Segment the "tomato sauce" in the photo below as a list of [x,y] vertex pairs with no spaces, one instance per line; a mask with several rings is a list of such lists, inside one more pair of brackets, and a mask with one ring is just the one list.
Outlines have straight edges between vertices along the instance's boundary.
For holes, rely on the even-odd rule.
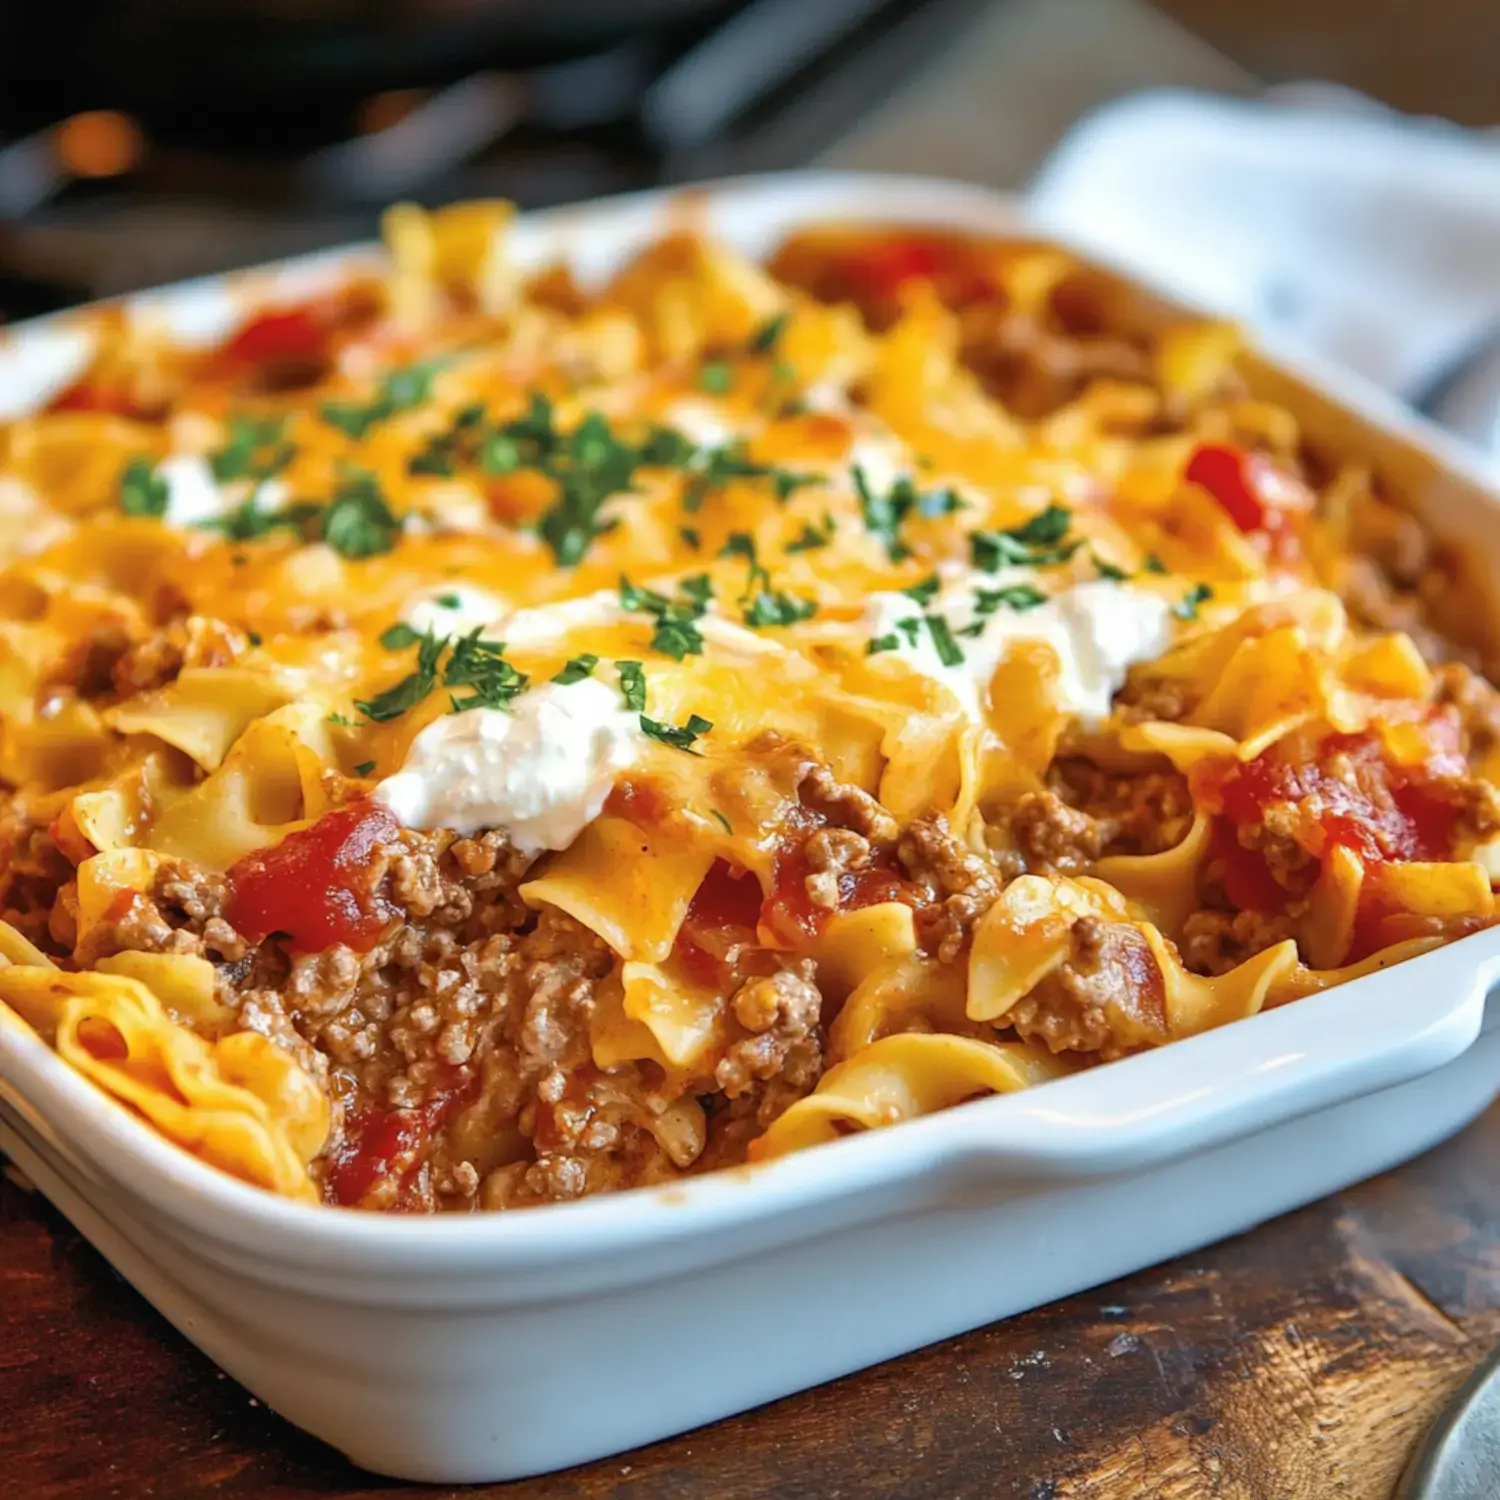
[[289,834],[280,843],[242,858],[229,872],[230,897],[224,915],[244,938],[257,943],[274,934],[284,935],[292,952],[318,952],[340,943],[360,952],[369,951],[397,912],[381,891],[369,887],[366,875],[375,848],[394,840],[399,828],[394,818],[384,809],[365,801],[326,815],[308,827]]
[[340,1206],[351,1207],[360,1203],[375,1185],[404,1162],[395,1206],[399,1210],[418,1207],[411,1201],[415,1180],[433,1137],[456,1111],[472,1100],[478,1088],[478,1080],[455,1071],[450,1079],[434,1088],[420,1109],[393,1111],[368,1103],[350,1112],[340,1144],[330,1155],[325,1176],[327,1195]]
[[674,960],[691,979],[707,986],[725,989],[736,976],[727,956],[733,948],[755,944],[762,901],[761,885],[754,876],[719,859],[714,862],[691,903],[680,928],[674,949]]
[[[1265,911],[1281,909],[1289,893],[1260,852],[1241,845],[1237,829],[1263,825],[1268,807],[1289,805],[1293,810],[1284,831],[1311,859],[1320,861],[1334,845],[1352,850],[1368,867],[1386,862],[1450,860],[1458,808],[1433,775],[1451,768],[1443,743],[1447,725],[1433,721],[1434,757],[1426,766],[1400,767],[1387,760],[1377,734],[1329,735],[1306,757],[1277,744],[1249,763],[1216,761],[1197,767],[1190,778],[1196,803],[1217,814],[1212,850],[1221,865],[1226,894],[1237,908]],[[1329,767],[1334,756],[1346,757],[1355,766],[1355,779],[1335,775]]]

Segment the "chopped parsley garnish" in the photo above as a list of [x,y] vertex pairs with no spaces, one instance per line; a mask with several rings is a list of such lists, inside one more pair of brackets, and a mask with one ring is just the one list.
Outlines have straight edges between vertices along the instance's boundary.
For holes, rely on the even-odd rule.
[[375,768],[376,763],[373,759],[358,764],[354,767],[354,771],[357,776],[366,777],[370,775]]
[[638,720],[642,731],[651,738],[691,754],[701,754],[692,747],[696,740],[713,728],[712,722],[696,714],[690,715],[686,725],[678,727],[663,724],[642,714]]
[[421,639],[420,634],[409,625],[403,622],[399,622],[391,626],[380,635],[379,644],[388,651],[400,651],[418,643]]
[[681,583],[678,599],[669,599],[658,591],[636,586],[626,576],[620,578],[619,593],[621,608],[631,612],[646,613],[654,618],[656,627],[650,643],[652,648],[679,661],[689,655],[702,654],[703,638],[695,622],[705,613],[712,596],[711,584],[705,575],[695,575]]
[[912,647],[916,646],[921,627],[921,621],[913,616],[897,620],[895,627],[907,637],[908,642]]
[[785,503],[797,489],[819,483],[821,476],[811,473],[799,473],[777,467],[771,471],[774,494],[778,502]]
[[790,311],[782,311],[769,318],[754,331],[748,343],[748,348],[752,353],[765,354],[772,352],[776,347],[790,320]]
[[770,471],[766,466],[750,460],[744,452],[743,444],[738,443],[706,450],[694,457],[695,474],[684,490],[682,501],[683,509],[691,513],[699,510],[709,494],[733,479],[765,477]]
[[355,700],[354,707],[369,720],[384,722],[398,717],[426,698],[436,686],[437,665],[447,641],[446,637],[438,637],[429,632],[419,640],[417,663],[413,672],[370,700]]
[[1021,612],[1046,603],[1046,595],[1031,585],[1022,583],[995,589],[976,588],[975,593],[975,613],[981,616],[991,615],[1003,606]]
[[684,434],[674,429],[661,426],[653,426],[649,431],[646,439],[638,451],[639,462],[644,466],[675,468],[684,468],[690,463],[697,451],[696,445]]
[[690,655],[702,654],[703,648],[703,638],[692,618],[682,618],[670,613],[658,618],[657,625],[650,642],[651,648],[679,661]]
[[263,644],[263,638],[259,632],[251,630],[247,632],[247,640],[252,647],[257,648]]
[[1124,581],[1128,576],[1126,570],[1102,558],[1096,553],[1091,553],[1091,560],[1100,578],[1109,581]]
[[446,593],[434,597],[432,602],[439,607],[450,610],[458,610],[461,606],[461,598],[455,593]]
[[144,457],[138,457],[129,461],[121,475],[119,495],[120,508],[126,515],[159,518],[165,515],[168,506],[169,492],[167,482],[157,474],[150,460]]
[[709,394],[726,395],[733,386],[733,369],[727,362],[720,360],[706,362],[699,370],[697,382],[699,389]]
[[805,524],[800,535],[786,545],[785,552],[790,555],[815,550],[829,545],[835,532],[835,522],[831,515],[825,513],[821,528],[816,528],[810,524]]
[[1168,571],[1165,565],[1153,551],[1147,554],[1142,565],[1144,572],[1165,575]]
[[340,713],[335,712],[327,715],[326,722],[332,725],[340,727],[354,727],[355,721]]
[[732,835],[734,831],[733,826],[728,817],[721,811],[717,807],[710,809],[711,815],[723,828],[726,833]]
[[866,528],[881,540],[891,561],[900,561],[910,555],[910,550],[900,536],[901,526],[912,512],[926,518],[936,518],[958,509],[962,503],[952,490],[943,490],[922,494],[909,475],[899,476],[883,496],[875,493],[863,468],[855,464],[852,473]]
[[1213,597],[1213,590],[1209,585],[1200,582],[1192,586],[1173,609],[1173,613],[1177,618],[1187,621],[1197,619],[1201,604]]
[[408,472],[414,476],[427,475],[451,478],[460,464],[476,458],[486,409],[482,403],[474,403],[456,413],[447,429],[428,438],[424,447],[408,461]]
[[280,528],[301,531],[306,521],[319,512],[320,507],[306,502],[299,502],[281,509],[261,507],[258,492],[249,496],[239,505],[219,516],[206,518],[193,524],[196,530],[219,532],[227,541],[238,542],[259,539]]
[[701,534],[697,529],[684,526],[679,528],[678,533],[679,538],[693,551],[701,551],[702,543]]
[[320,513],[320,535],[322,541],[346,558],[356,560],[387,553],[393,550],[401,532],[401,523],[389,510],[374,476],[363,470],[349,470],[330,503]]
[[957,643],[946,619],[936,615],[925,615],[924,620],[936,651],[942,664],[949,667],[961,664],[964,660],[964,653]]
[[1054,503],[1019,526],[1001,531],[976,531],[970,536],[973,565],[985,571],[994,572],[1007,565],[1038,567],[1066,562],[1082,543],[1078,540],[1065,540],[1071,525],[1071,513],[1068,508]]
[[551,680],[558,685],[571,685],[591,677],[600,659],[596,654],[586,653],[569,659]]
[[900,649],[900,638],[893,632],[870,639],[866,649],[867,656]]
[[941,584],[937,575],[933,574],[926,579],[900,591],[907,597],[923,607],[930,604],[940,590]]
[[504,658],[505,644],[481,639],[482,626],[456,640],[430,632],[416,638],[417,658],[415,670],[371,700],[356,700],[354,707],[368,719],[381,723],[398,717],[424,700],[438,686],[440,663],[446,650],[448,656],[440,676],[443,687],[472,689],[467,697],[450,696],[450,712],[459,713],[475,708],[503,709],[528,686],[529,679]]
[[744,622],[753,629],[774,626],[788,626],[809,618],[817,612],[817,602],[811,599],[796,597],[783,592],[764,589],[757,593],[744,611]]
[[642,663],[634,660],[621,660],[615,662],[620,687],[625,706],[639,713],[646,708],[646,682]]
[[221,482],[240,479],[264,481],[283,470],[295,455],[295,446],[283,440],[287,419],[283,414],[263,418],[236,413],[229,418],[229,429],[225,446],[209,456],[209,464],[215,479]]
[[742,602],[751,597],[759,588],[769,587],[771,580],[769,572],[758,560],[757,545],[753,536],[749,533],[736,531],[729,534],[718,555],[726,558],[743,557],[749,566],[746,587],[740,597]]
[[595,538],[612,528],[599,520],[599,510],[610,496],[630,490],[638,460],[634,449],[617,438],[602,415],[591,412],[565,440],[561,440],[542,467],[559,485],[559,496],[540,521],[539,532],[553,551],[560,566],[569,567],[580,561]]
[[467,687],[473,689],[469,697],[461,698],[450,695],[451,711],[456,713],[478,708],[503,709],[528,686],[529,678],[504,658],[504,643],[482,639],[483,625],[452,643],[442,680],[445,687]]
[[698,607],[700,613],[705,612],[715,596],[712,582],[707,574],[697,574],[681,579],[678,586],[681,593],[693,604]]
[[437,357],[389,372],[381,381],[376,396],[368,402],[332,401],[323,403],[319,412],[322,420],[356,441],[363,439],[374,426],[392,416],[421,405],[429,396],[433,379],[448,361],[446,357]]

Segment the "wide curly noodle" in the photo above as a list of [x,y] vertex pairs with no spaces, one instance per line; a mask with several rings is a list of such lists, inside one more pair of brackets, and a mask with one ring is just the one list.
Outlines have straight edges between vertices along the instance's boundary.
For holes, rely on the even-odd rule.
[[1285,1003],[1476,930],[1494,920],[1500,698],[1475,668],[1490,640],[1459,562],[1432,542],[1355,455],[1311,451],[1293,412],[1256,397],[1230,327],[1138,318],[1118,286],[1050,247],[909,230],[829,229],[798,235],[764,268],[693,232],[668,233],[597,289],[517,265],[505,204],[390,211],[388,270],[253,311],[214,348],[183,346],[143,315],[99,314],[91,364],[0,436],[0,999],[95,1085],[185,1149],[249,1182],[296,1197],[401,1211],[518,1207],[765,1158],[1128,1055]]

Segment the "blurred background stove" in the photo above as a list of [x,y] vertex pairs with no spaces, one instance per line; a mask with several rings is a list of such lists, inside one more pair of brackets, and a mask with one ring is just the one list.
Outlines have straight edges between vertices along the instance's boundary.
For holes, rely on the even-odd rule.
[[1404,108],[1492,124],[1500,8],[1470,0],[1164,0],[229,0],[0,0],[0,321],[99,296],[368,236],[385,202],[500,195],[534,207],[638,187],[807,164],[948,175],[1003,187],[1020,186],[1070,124],[1090,107],[1138,88],[1168,84],[1247,93],[1274,79],[1313,73],[1355,85]]
[[0,243],[0,316],[18,317],[92,297],[361,237],[372,231],[379,206],[399,197],[431,202],[501,195],[531,207],[697,177],[799,164],[816,155],[985,9],[983,0],[225,0],[103,0],[76,5],[7,0],[0,10]]

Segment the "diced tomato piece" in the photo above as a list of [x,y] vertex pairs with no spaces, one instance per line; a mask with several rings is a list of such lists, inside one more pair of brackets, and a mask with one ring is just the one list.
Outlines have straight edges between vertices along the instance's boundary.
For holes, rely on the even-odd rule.
[[141,419],[147,414],[136,402],[131,391],[123,386],[101,384],[84,377],[55,396],[47,405],[46,410],[54,413],[77,412],[94,412],[115,415],[133,419]]
[[[1215,852],[1224,862],[1227,893],[1237,906],[1262,910],[1278,905],[1285,896],[1262,857],[1240,846],[1234,828],[1261,825],[1270,806],[1292,807],[1292,816],[1282,815],[1287,836],[1316,861],[1335,845],[1347,846],[1366,863],[1449,859],[1458,808],[1434,773],[1450,769],[1439,729],[1433,759],[1425,766],[1405,767],[1390,763],[1376,734],[1327,735],[1312,752],[1277,744],[1249,763],[1213,762],[1196,767],[1191,778],[1195,802],[1225,819],[1225,828],[1216,831]],[[1333,772],[1335,757],[1343,763],[1344,775]]]
[[1279,471],[1269,459],[1234,445],[1206,443],[1196,447],[1184,471],[1186,480],[1207,490],[1242,533],[1277,533],[1285,530],[1294,515],[1310,508],[1311,496],[1301,484]]
[[396,912],[380,890],[371,889],[367,877],[372,854],[379,845],[393,841],[399,826],[387,811],[367,801],[330,813],[306,828],[291,833],[278,844],[244,857],[229,872],[230,897],[225,916],[239,933],[253,943],[275,934],[285,934],[293,952],[318,952],[340,943],[361,952],[372,948]]
[[834,909],[814,904],[806,884],[812,869],[804,848],[808,837],[818,826],[815,822],[791,835],[778,851],[774,867],[772,892],[763,905],[759,921],[784,943],[796,948],[817,937],[834,911],[849,911],[884,902],[901,901],[916,908],[921,902],[920,891],[897,873],[893,854],[878,850],[866,867],[840,873],[838,901]]
[[353,1111],[346,1122],[343,1137],[330,1158],[326,1176],[328,1196],[340,1206],[355,1207],[399,1162],[406,1161],[395,1207],[402,1208],[422,1161],[425,1147],[452,1114],[474,1097],[478,1080],[456,1070],[449,1081],[434,1088],[420,1109],[393,1111],[367,1104]]
[[877,238],[838,257],[834,269],[837,276],[848,282],[856,297],[891,298],[907,283],[916,280],[937,281],[946,301],[967,302],[994,292],[994,284],[974,246],[945,236],[917,234]]
[[331,320],[321,313],[316,303],[308,303],[258,314],[241,325],[220,348],[219,357],[223,363],[244,365],[317,363],[327,358]]

